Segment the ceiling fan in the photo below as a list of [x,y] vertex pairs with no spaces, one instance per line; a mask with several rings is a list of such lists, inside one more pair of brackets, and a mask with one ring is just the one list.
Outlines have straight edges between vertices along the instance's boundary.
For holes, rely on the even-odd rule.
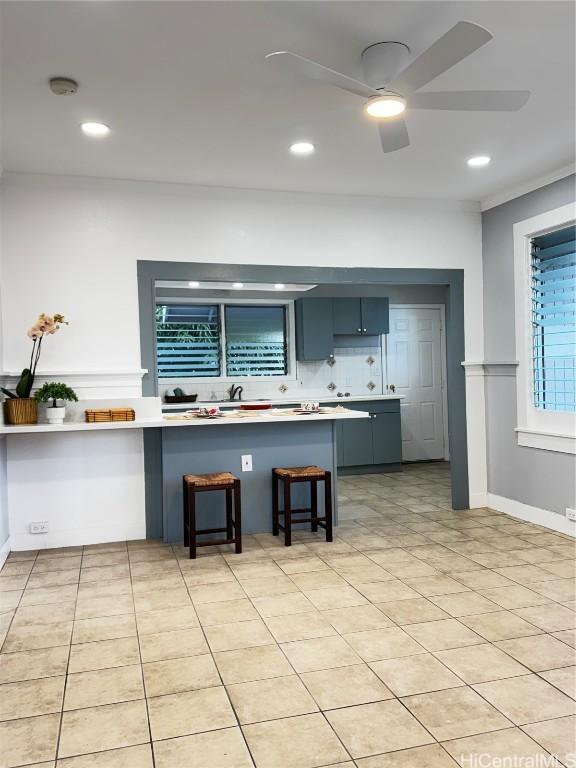
[[407,147],[410,143],[407,128],[402,113],[407,109],[426,109],[464,111],[517,111],[527,102],[531,92],[510,90],[429,92],[417,93],[418,90],[461,61],[492,39],[492,34],[482,27],[470,22],[460,21],[409,64],[410,50],[405,44],[396,42],[382,42],[369,46],[362,54],[364,74],[369,84],[361,82],[311,60],[287,51],[280,51],[267,54],[266,59],[286,72],[322,82],[342,89],[367,100],[364,109],[367,114],[377,120],[383,152],[388,153]]

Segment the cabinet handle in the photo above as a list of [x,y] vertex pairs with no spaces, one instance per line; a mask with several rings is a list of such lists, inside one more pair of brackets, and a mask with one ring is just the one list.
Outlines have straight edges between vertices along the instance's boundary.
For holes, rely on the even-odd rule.
[[365,329],[364,327],[363,332],[366,333],[367,331],[366,327]]
[[358,333],[360,333],[363,331],[361,330],[363,329],[359,328],[357,330]]

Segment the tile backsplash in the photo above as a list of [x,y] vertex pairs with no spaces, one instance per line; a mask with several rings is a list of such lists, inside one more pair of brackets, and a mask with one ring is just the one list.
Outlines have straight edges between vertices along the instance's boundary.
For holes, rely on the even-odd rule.
[[[383,394],[385,385],[385,360],[381,337],[369,337],[361,340],[362,346],[350,344],[354,340],[344,336],[340,341],[348,346],[336,346],[333,359],[297,363],[296,380],[275,379],[271,377],[258,380],[244,381],[239,377],[234,383],[243,386],[242,398],[246,400],[262,398],[294,398],[298,400],[303,397],[321,398],[338,393],[349,393],[355,395]],[[159,394],[163,397],[167,392],[171,393],[175,386],[180,386],[186,394],[197,393],[200,401],[227,399],[230,384],[221,382],[198,382],[188,379],[179,382],[172,380],[159,382]]]

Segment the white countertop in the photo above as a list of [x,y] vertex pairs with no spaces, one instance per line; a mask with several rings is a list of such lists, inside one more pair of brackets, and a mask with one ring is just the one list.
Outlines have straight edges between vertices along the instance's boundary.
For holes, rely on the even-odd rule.
[[334,403],[345,406],[346,402],[357,402],[383,400],[398,400],[403,399],[404,395],[390,394],[361,395],[345,397],[330,396],[326,397],[321,397],[317,395],[309,395],[302,394],[291,398],[262,398],[257,400],[227,401],[197,401],[193,403],[162,403],[162,410],[174,410],[189,409],[199,407],[207,407],[218,406],[222,408],[237,407],[241,404],[246,405],[256,405],[267,402],[277,405],[307,402]]
[[351,411],[343,408],[339,411],[331,410],[325,413],[300,415],[293,413],[289,413],[281,409],[270,409],[259,412],[244,412],[250,415],[235,416],[231,414],[220,418],[211,419],[195,418],[179,418],[175,415],[170,417],[139,418],[133,421],[127,421],[92,423],[87,423],[83,421],[70,421],[60,425],[53,425],[46,423],[31,425],[0,425],[0,435],[10,435],[33,434],[129,429],[185,427],[208,427],[217,425],[266,424],[292,422],[326,421],[348,419],[368,418],[370,413],[362,411]]

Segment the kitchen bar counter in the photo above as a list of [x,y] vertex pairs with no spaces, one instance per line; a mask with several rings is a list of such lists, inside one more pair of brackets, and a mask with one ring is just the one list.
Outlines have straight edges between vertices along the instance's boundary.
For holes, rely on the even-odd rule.
[[368,418],[368,413],[349,410],[342,407],[321,413],[301,414],[291,413],[286,409],[268,409],[257,412],[253,411],[239,412],[243,415],[231,414],[218,418],[187,418],[175,416],[162,416],[147,418],[138,418],[133,421],[126,421],[91,423],[80,421],[69,421],[59,425],[44,423],[29,425],[0,425],[0,435],[56,433],[126,429],[169,428],[190,426],[194,427],[223,426],[255,424],[268,424],[284,422],[313,421],[329,421],[347,419]]

